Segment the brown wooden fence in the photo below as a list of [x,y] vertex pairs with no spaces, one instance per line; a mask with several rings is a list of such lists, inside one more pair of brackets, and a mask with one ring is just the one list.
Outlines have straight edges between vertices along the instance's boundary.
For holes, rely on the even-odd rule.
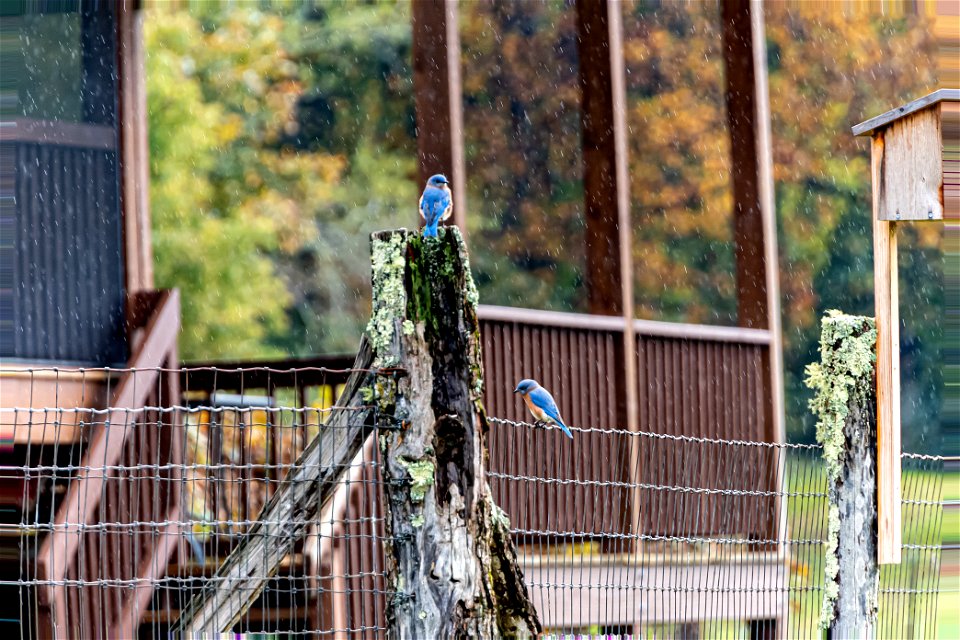
[[[637,532],[668,535],[729,533],[730,524],[724,522],[724,496],[691,496],[659,489],[635,489],[630,496],[617,483],[683,487],[692,476],[725,487],[748,467],[705,456],[697,456],[699,469],[677,463],[678,447],[671,444],[669,451],[654,440],[645,443],[636,469],[630,469],[630,437],[586,432],[570,443],[545,430],[504,430],[493,427],[490,434],[491,466],[505,474],[531,478],[588,479],[602,486],[605,493],[596,507],[596,485],[558,484],[538,498],[495,490],[498,502],[528,530],[581,530],[598,534]],[[772,417],[772,400],[767,392],[770,332],[763,330],[635,320],[638,371],[639,421],[641,431],[669,435],[764,442],[776,442]],[[481,305],[480,313],[486,386],[485,405],[488,415],[519,421],[531,419],[513,389],[518,380],[532,376],[552,391],[568,424],[588,428],[627,429],[623,367],[623,322],[621,318]],[[202,397],[216,390],[250,394],[252,389],[273,398],[279,389],[289,388],[299,406],[307,406],[311,389],[342,383],[331,370],[349,368],[352,355],[258,363],[240,362],[197,364],[182,376],[181,387]],[[749,519],[747,535],[764,539],[774,538],[776,519],[772,517],[771,496],[757,496],[757,516]],[[778,482],[774,457],[759,449],[749,463],[752,475],[760,474],[766,489],[774,493]],[[641,520],[636,527],[629,526],[630,500],[639,500]],[[650,514],[677,513],[669,522],[660,522]],[[212,443],[220,441],[219,428],[214,421]],[[245,508],[241,519],[250,520],[257,514]],[[572,447],[590,452],[586,462]],[[214,463],[221,455],[217,446],[213,449]],[[271,443],[279,426],[272,424]]]

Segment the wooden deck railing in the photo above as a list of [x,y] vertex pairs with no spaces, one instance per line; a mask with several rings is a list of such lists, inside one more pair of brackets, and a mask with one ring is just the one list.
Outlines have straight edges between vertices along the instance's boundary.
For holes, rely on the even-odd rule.
[[37,629],[63,638],[98,638],[108,628],[119,637],[133,637],[142,613],[152,594],[154,581],[164,574],[168,559],[179,538],[181,438],[177,414],[143,409],[173,405],[180,396],[177,366],[176,338],[179,330],[179,297],[175,291],[156,292],[147,302],[146,323],[137,329],[139,344],[109,403],[109,412],[95,415],[96,424],[86,425],[91,434],[78,471],[71,483],[37,555],[37,581],[42,585],[37,595]]
[[[190,539],[184,534],[142,623],[152,638],[166,633],[190,598],[243,538],[250,522],[254,522],[292,464],[319,429],[348,378],[356,357],[352,355],[251,362],[243,361],[192,362],[179,371],[180,405],[190,409],[184,420],[186,474],[182,483],[184,509],[180,519],[200,529]],[[311,591],[307,582],[317,584],[309,574],[308,546],[302,540],[296,544],[277,576],[272,593],[280,595],[265,605],[292,630],[307,631],[312,610],[306,605]],[[255,604],[245,621],[261,610]]]
[[[532,530],[567,530],[573,527],[599,535],[634,532],[665,535],[707,535],[729,531],[731,524],[724,521],[723,496],[707,497],[638,489],[628,495],[618,483],[683,486],[690,477],[709,478],[719,486],[730,486],[731,474],[761,474],[764,487],[774,492],[777,483],[776,466],[770,453],[758,449],[747,465],[726,465],[707,456],[697,457],[699,469],[673,464],[664,445],[655,440],[645,441],[636,468],[630,469],[630,436],[619,434],[578,433],[574,442],[566,443],[545,430],[493,429],[489,441],[492,467],[508,475],[596,481],[604,495],[599,508],[594,508],[597,486],[555,484],[532,504],[527,496],[500,491],[494,481],[497,501]],[[775,441],[771,398],[767,392],[770,334],[766,330],[635,320],[640,430],[644,432],[732,440]],[[626,395],[623,371],[623,323],[621,318],[481,305],[480,312],[486,387],[485,406],[489,415],[519,421],[531,420],[513,389],[518,380],[532,376],[552,391],[569,425],[626,431]],[[350,367],[351,356],[333,356],[303,360],[205,363],[192,366],[181,375],[181,388],[208,398],[216,390],[249,395],[253,389],[272,399],[282,388],[303,408],[310,389],[339,384],[335,370]],[[769,539],[776,526],[770,499],[757,499],[757,512],[741,533],[760,539]],[[211,417],[212,463],[220,459],[221,426]],[[638,501],[641,521],[630,525],[630,501]],[[678,512],[669,522],[657,522],[649,514]],[[256,516],[256,510],[245,507],[240,515],[245,521]],[[271,443],[277,442],[277,424],[269,424]]]
[[[354,363],[354,356],[321,356],[310,358],[258,363],[242,362],[193,363],[180,371],[180,384],[187,406],[212,407],[215,411],[201,410],[186,427],[205,430],[206,450],[203,454],[210,471],[203,499],[213,506],[213,511],[236,522],[254,521],[265,502],[270,498],[289,466],[296,459],[316,433],[349,376],[349,369]],[[213,558],[227,555],[246,528],[238,524],[229,530],[219,530],[205,542]]]
[[[579,540],[597,542],[601,551],[616,553],[636,551],[626,540],[638,534],[649,536],[706,536],[727,534],[754,540],[774,540],[778,508],[772,495],[760,495],[745,509],[742,495],[735,511],[727,507],[728,496],[665,490],[661,487],[744,487],[776,490],[776,456],[760,447],[740,452],[729,461],[708,445],[644,438],[637,468],[630,468],[630,437],[626,430],[623,371],[623,322],[618,318],[480,306],[488,415],[529,422],[524,406],[512,392],[518,379],[534,376],[553,391],[569,424],[581,428],[572,441],[547,430],[492,425],[489,433],[490,470],[501,475],[576,481],[571,483],[531,482],[528,492],[515,480],[490,480],[496,499],[520,531],[583,533]],[[768,331],[635,320],[641,425],[642,432],[733,440],[775,441],[768,397],[763,390],[770,339]],[[383,535],[378,494],[377,451],[371,440],[355,462],[348,494],[336,497],[306,544],[296,547],[294,561],[307,564],[289,570],[289,579],[305,579],[301,593],[323,591],[323,601],[310,606],[292,603],[289,629],[359,628],[383,623],[382,550],[369,545]],[[300,408],[323,405],[317,398],[332,400],[353,356],[301,360],[194,363],[180,374],[183,393],[205,405],[226,393],[233,394],[227,405],[292,405]],[[269,445],[262,464],[251,464],[251,458],[232,461],[232,476],[209,480],[246,495],[242,487],[264,483],[260,469],[283,468],[282,446]],[[317,425],[319,418],[296,412],[282,426],[269,410],[259,417],[238,415],[232,428],[246,428],[243,422],[267,424],[271,444],[282,441],[279,431],[304,430],[297,441],[305,444],[307,424]],[[219,469],[224,439],[224,416],[200,418],[208,431],[208,463]],[[227,554],[239,532],[220,532],[205,543],[210,563]],[[560,538],[539,533],[517,536],[530,554]],[[234,520],[254,520],[262,500],[241,499]],[[630,523],[632,501],[639,501],[640,522]],[[171,567],[171,575],[184,574],[184,568]],[[275,483],[265,482],[264,500]],[[597,428],[623,433],[598,433]]]
[[[776,457],[764,449],[751,453],[752,459],[733,465],[707,455],[683,456],[684,461],[696,460],[700,468],[678,464],[678,445],[645,438],[636,468],[630,468],[626,410],[623,370],[623,323],[622,318],[480,306],[488,414],[511,420],[532,420],[512,391],[517,380],[533,376],[554,393],[562,414],[572,426],[622,431],[614,434],[578,433],[570,443],[545,430],[490,429],[491,467],[506,475],[592,481],[593,485],[555,484],[535,497],[505,491],[505,483],[493,483],[496,498],[521,529],[557,531],[574,530],[598,534],[705,535],[731,532],[731,527],[745,527],[740,533],[759,539],[769,539],[775,530],[777,512],[772,497],[757,497],[756,510],[745,522],[733,523],[726,521],[723,496],[698,496],[660,490],[634,489],[630,494],[616,483],[684,487],[692,477],[728,488],[736,474],[751,473],[750,484],[755,487],[758,474],[765,489],[773,492],[777,486]],[[770,332],[763,330],[635,320],[640,430],[649,433],[731,440],[775,441],[771,398],[765,391],[768,374]],[[630,500],[639,501],[640,522],[630,526]],[[652,514],[674,513],[668,521],[658,521]]]

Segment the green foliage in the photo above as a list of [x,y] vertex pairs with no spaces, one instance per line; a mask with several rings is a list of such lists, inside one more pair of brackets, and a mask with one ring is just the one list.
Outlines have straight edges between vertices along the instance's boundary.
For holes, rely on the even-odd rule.
[[[785,366],[789,421],[795,438],[811,438],[813,425],[804,416],[809,394],[803,387],[800,374],[805,364],[815,359],[818,339],[817,319],[828,309],[838,308],[852,314],[873,315],[869,145],[849,133],[851,125],[935,89],[936,44],[924,17],[893,17],[865,12],[847,15],[810,6],[793,8],[772,7],[766,17],[771,64],[770,87],[781,268],[781,289],[784,312]],[[904,258],[901,270],[901,343],[914,346],[904,349],[902,366],[904,445],[908,450],[927,450],[940,446],[929,438],[938,430],[941,389],[938,349],[939,327],[934,318],[942,313],[942,229],[935,225],[914,225],[901,232],[901,252]],[[906,265],[922,254],[924,264]]]
[[[408,223],[415,223],[416,186],[409,179],[414,169],[407,123],[411,114],[393,94],[409,90],[409,72],[404,51],[409,49],[408,18],[403,7],[326,5],[323,12],[304,13],[282,6],[274,11],[259,11],[248,5],[234,8],[211,4],[180,10],[158,7],[148,13],[147,32],[153,211],[158,286],[180,286],[184,302],[184,357],[246,357],[352,351],[369,312],[367,238],[371,229],[396,226],[397,211],[409,210]],[[326,112],[333,121],[316,120]]]
[[584,239],[582,169],[575,8],[571,3],[504,2],[494,3],[473,2],[461,4],[461,37],[470,245],[473,268],[481,298],[485,303],[560,310],[586,310],[586,295],[583,287]]
[[147,67],[148,119],[151,166],[151,203],[157,286],[181,288],[184,331],[179,344],[183,358],[230,356],[243,357],[269,354],[263,342],[270,333],[286,329],[284,306],[288,298],[266,252],[278,244],[277,230],[270,218],[225,202],[222,186],[217,179],[224,164],[242,152],[236,144],[235,121],[223,103],[204,95],[204,81],[195,73],[197,41],[205,39],[198,23],[186,14],[179,13],[148,21],[145,36],[149,53]]
[[[869,147],[850,133],[850,125],[935,88],[936,45],[923,16],[892,17],[869,11],[845,12],[811,4],[773,5],[765,9],[774,154],[789,428],[793,439],[812,440],[814,430],[805,410],[810,394],[801,381],[804,365],[816,357],[819,315],[830,307],[872,316]],[[472,253],[481,297],[487,303],[586,311],[587,292],[582,277],[583,228],[575,6],[514,3],[470,3],[461,12],[468,172]],[[719,4],[624,3],[631,192],[634,226],[634,287],[638,317],[662,320],[728,324],[737,323],[730,146],[726,114]],[[901,239],[903,330],[905,445],[923,449],[937,444],[919,441],[936,433],[942,387],[938,349],[943,290],[940,225],[914,225]]]

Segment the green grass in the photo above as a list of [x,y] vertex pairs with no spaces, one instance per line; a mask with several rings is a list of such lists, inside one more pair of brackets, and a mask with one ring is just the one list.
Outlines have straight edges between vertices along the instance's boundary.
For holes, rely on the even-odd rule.
[[[877,637],[890,638],[909,637],[960,640],[960,574],[944,575],[943,568],[949,564],[935,549],[904,549],[901,565],[881,568],[880,589],[914,590],[930,594],[896,593],[881,594]],[[787,491],[791,496],[786,503],[788,540],[822,540],[826,535],[827,497],[796,494],[825,494],[827,490],[823,465],[817,458],[799,454],[789,458],[786,470]],[[823,638],[818,628],[822,599],[824,553],[821,544],[791,545],[790,591],[787,638]],[[955,509],[946,513],[937,505],[907,503],[903,509],[903,542],[908,545],[936,546],[942,542],[960,543],[960,512]],[[947,475],[931,469],[929,462],[906,460],[904,468],[902,487],[905,500],[938,501],[960,498],[960,474]],[[749,637],[749,628],[740,620],[710,620],[699,625],[699,637],[705,640],[731,640]],[[671,625],[652,625],[644,629],[644,637],[673,638],[677,630]],[[928,609],[936,603],[936,618]],[[589,631],[599,635],[599,627]],[[954,564],[960,553],[954,552]]]
[[[960,639],[960,589],[960,576],[957,566],[960,561],[960,552],[955,550],[945,552],[941,562],[941,568],[937,622],[937,637],[944,639]],[[960,511],[955,507],[944,511],[943,540],[945,544],[957,545],[960,541]],[[949,473],[944,476],[944,487],[943,494],[945,500],[954,501],[960,500],[960,473]],[[946,569],[952,566],[952,570]]]
[[[958,598],[956,577],[952,578],[952,586],[940,577],[937,564],[938,556],[934,550],[904,549],[901,565],[881,568],[880,589],[902,589],[933,592],[938,589],[937,618],[924,614],[925,609],[933,604],[933,598],[918,594],[893,593],[881,594],[878,625],[882,635],[891,636],[906,634],[918,637],[930,637],[936,635],[923,625],[937,621],[939,638],[960,638],[960,609],[957,605]],[[819,544],[791,546],[790,607],[788,638],[808,636],[815,631],[820,615],[822,591],[811,590],[823,584],[824,548]],[[958,532],[956,513],[949,514],[945,523],[941,508],[931,505],[906,504],[903,508],[903,543],[917,545],[937,545],[947,531]],[[820,540],[825,537],[827,500],[823,497],[794,497],[787,500],[788,535],[791,540]],[[904,499],[935,501],[958,493],[956,478],[946,481],[941,492],[942,472],[922,468],[922,464],[907,460],[903,475]],[[822,463],[818,460],[798,456],[788,461],[786,483],[789,494],[826,493],[826,479]]]
[[948,576],[941,576],[937,621],[937,637],[944,640],[960,638],[960,609],[957,602],[960,597],[960,575],[955,574]]

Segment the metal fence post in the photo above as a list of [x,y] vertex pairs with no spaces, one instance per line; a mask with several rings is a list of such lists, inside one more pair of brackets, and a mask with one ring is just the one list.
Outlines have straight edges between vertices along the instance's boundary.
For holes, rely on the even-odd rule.
[[831,310],[823,320],[820,344],[821,362],[807,367],[807,385],[817,392],[810,406],[818,417],[817,438],[822,445],[829,492],[829,512],[824,564],[826,576],[820,626],[827,629],[831,638],[872,638],[876,622],[879,574],[877,560],[876,412],[875,363],[876,328],[873,318],[847,315]]

